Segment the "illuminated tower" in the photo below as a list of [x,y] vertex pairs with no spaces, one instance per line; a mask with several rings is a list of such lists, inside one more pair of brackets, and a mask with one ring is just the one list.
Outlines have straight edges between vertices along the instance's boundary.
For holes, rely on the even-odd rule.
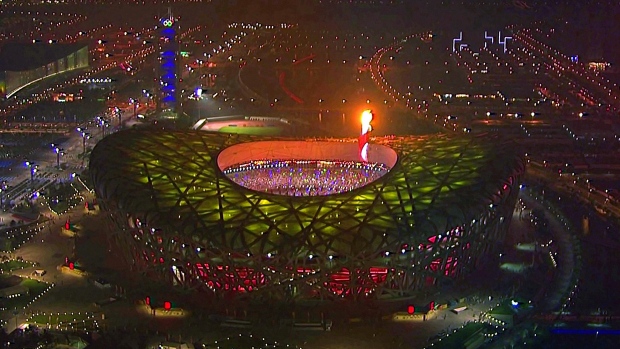
[[370,124],[373,118],[372,110],[364,110],[361,116],[361,134],[358,139],[360,158],[362,161],[367,162],[368,160],[368,152],[369,134],[372,129]]
[[158,112],[167,117],[176,117],[177,111],[177,85],[178,73],[177,75],[178,45],[176,35],[178,24],[176,19],[169,10],[167,15],[160,19],[160,24],[159,53],[160,51],[159,60],[160,66],[157,90],[159,91],[157,101]]

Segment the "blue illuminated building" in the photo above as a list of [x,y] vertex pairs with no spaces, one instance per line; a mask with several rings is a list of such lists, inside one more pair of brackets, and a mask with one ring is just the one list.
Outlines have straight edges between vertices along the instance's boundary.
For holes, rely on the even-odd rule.
[[172,117],[176,116],[177,110],[177,68],[178,47],[176,37],[177,20],[169,12],[168,15],[160,20],[161,29],[160,30],[160,54],[159,58],[160,62],[159,83],[158,88],[159,92],[158,107],[163,115],[167,115]]

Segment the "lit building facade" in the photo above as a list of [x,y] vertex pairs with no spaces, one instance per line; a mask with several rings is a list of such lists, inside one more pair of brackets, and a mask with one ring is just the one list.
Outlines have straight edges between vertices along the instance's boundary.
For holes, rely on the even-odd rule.
[[160,48],[159,63],[159,81],[157,101],[157,107],[159,112],[168,117],[176,117],[177,107],[177,86],[178,72],[177,68],[178,62],[178,50],[177,33],[178,23],[175,17],[169,12],[168,15],[160,20],[160,35],[159,42]]
[[106,137],[94,148],[90,161],[90,170],[101,207],[110,213],[112,235],[128,262],[141,272],[183,287],[200,290],[216,296],[235,295],[259,295],[281,299],[307,298],[324,299],[379,297],[399,297],[444,281],[464,277],[479,264],[481,256],[493,252],[502,242],[509,225],[525,167],[522,157],[515,153],[513,144],[483,137],[416,136],[373,138],[368,150],[368,160],[391,170],[370,183],[350,191],[326,196],[287,196],[250,190],[230,180],[222,170],[253,160],[359,161],[358,139],[297,140],[195,132],[151,132],[128,130]]
[[10,43],[4,45],[0,54],[0,98],[9,98],[21,89],[31,84],[48,77],[73,70],[89,67],[89,54],[87,45],[77,44],[48,44],[36,43],[32,44]]

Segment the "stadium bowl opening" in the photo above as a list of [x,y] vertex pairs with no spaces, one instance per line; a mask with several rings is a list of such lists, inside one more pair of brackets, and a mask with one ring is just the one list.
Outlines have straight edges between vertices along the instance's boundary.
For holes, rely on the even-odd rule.
[[396,164],[398,157],[394,150],[384,145],[370,144],[368,162],[360,161],[358,142],[298,141],[259,141],[233,145],[223,150],[217,159],[219,169],[231,180],[241,186],[256,191],[285,196],[324,196],[342,193],[354,190],[369,184],[387,174]]

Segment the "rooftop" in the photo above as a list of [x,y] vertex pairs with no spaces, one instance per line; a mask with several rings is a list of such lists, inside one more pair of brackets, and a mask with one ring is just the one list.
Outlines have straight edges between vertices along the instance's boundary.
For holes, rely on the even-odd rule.
[[[253,253],[268,251],[298,235],[311,233],[339,238],[328,247],[338,252],[367,248],[363,244],[351,246],[352,236],[360,236],[374,249],[413,234],[423,236],[445,231],[477,218],[492,205],[501,203],[511,191],[518,188],[518,179],[524,171],[524,164],[511,143],[487,137],[413,136],[372,138],[381,162],[395,165],[390,172],[373,182],[353,191],[321,197],[290,197],[257,192],[239,186],[224,175],[221,168],[247,159],[248,154],[260,157],[280,155],[289,157],[291,152],[276,148],[278,140],[295,141],[287,144],[299,146],[302,141],[289,139],[206,133],[193,131],[177,132],[127,130],[105,137],[93,150],[90,162],[91,173],[99,197],[114,203],[122,212],[139,218],[143,225],[208,237],[213,241],[223,241],[232,248],[247,248]],[[306,140],[310,156],[323,154],[333,158],[336,145],[357,144],[353,139]]]

